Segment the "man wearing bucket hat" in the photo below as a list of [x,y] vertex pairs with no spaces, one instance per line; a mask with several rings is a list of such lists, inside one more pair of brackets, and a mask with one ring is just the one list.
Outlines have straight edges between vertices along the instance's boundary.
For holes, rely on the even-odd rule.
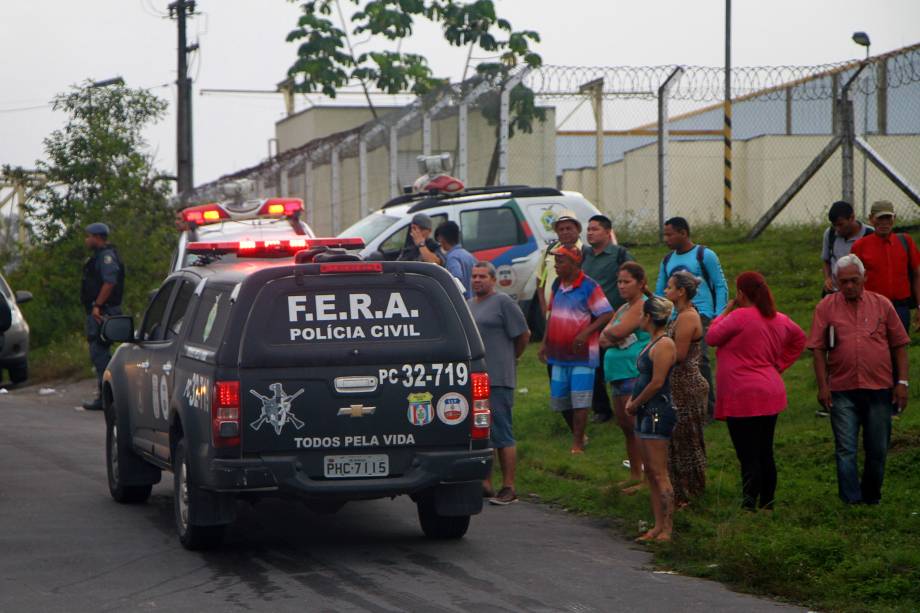
[[105,223],[95,222],[86,227],[85,246],[92,251],[92,255],[84,262],[81,289],[81,301],[86,312],[85,332],[89,346],[89,355],[97,375],[97,397],[92,401],[84,402],[83,407],[87,410],[99,410],[103,408],[101,393],[102,378],[111,356],[109,351],[111,344],[101,337],[101,327],[105,317],[121,314],[121,305],[125,281],[125,269],[120,260],[115,246],[108,243],[109,229]]
[[916,308],[920,295],[920,254],[911,236],[905,233],[894,233],[895,213],[893,203],[883,200],[874,202],[870,210],[870,221],[876,232],[857,240],[850,251],[863,262],[865,269],[865,289],[883,295],[891,301],[905,329],[909,334],[910,310]]
[[583,246],[580,236],[582,229],[582,225],[575,212],[569,209],[564,209],[557,216],[553,222],[553,228],[557,236],[557,240],[549,244],[546,249],[537,274],[538,299],[542,313],[546,316],[549,297],[549,291],[556,277],[555,270],[555,258],[551,251],[559,244],[573,246],[581,252]]
[[551,366],[550,381],[551,409],[562,413],[573,435],[572,454],[584,453],[587,415],[592,403],[595,370],[599,363],[599,332],[611,319],[613,311],[600,286],[580,269],[583,257],[582,249],[560,243],[552,251],[557,278],[552,285],[552,292],[548,307],[550,314],[544,339],[539,351],[539,358]]

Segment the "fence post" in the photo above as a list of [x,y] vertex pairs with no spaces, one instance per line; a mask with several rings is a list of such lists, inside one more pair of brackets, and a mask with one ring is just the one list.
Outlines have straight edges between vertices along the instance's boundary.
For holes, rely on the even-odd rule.
[[837,117],[839,124],[837,132],[842,137],[841,146],[842,171],[841,182],[841,199],[852,204],[854,200],[854,155],[855,121],[853,105],[850,95],[851,88],[867,64],[863,62],[855,71],[845,84],[837,101]]
[[422,141],[423,139],[422,147],[424,155],[431,155],[431,116],[429,112],[425,112],[423,115],[422,124]]
[[368,214],[368,191],[367,148],[366,137],[363,133],[359,138],[358,145],[359,181],[359,217],[362,218]]
[[304,163],[304,184],[303,188],[304,192],[304,199],[306,202],[306,220],[308,225],[312,226],[314,219],[314,198],[313,191],[312,168],[312,161],[308,156]]
[[603,211],[603,186],[604,144],[603,95],[604,77],[583,84],[579,88],[579,93],[591,95],[592,106],[595,122],[595,205]]
[[282,168],[280,172],[280,192],[279,196],[284,197],[289,197],[289,191],[288,172],[286,168]]
[[467,183],[468,179],[468,105],[464,97],[459,106],[458,113],[458,166],[459,178],[461,182]]
[[388,150],[390,194],[390,198],[394,198],[399,195],[398,176],[398,131],[396,126],[391,126],[389,130],[389,146]]
[[342,207],[340,191],[340,163],[338,146],[332,148],[331,155],[331,200],[332,234],[337,235],[340,230]]
[[508,149],[510,134],[510,94],[513,88],[520,84],[523,79],[529,71],[529,69],[524,69],[504,83],[501,90],[500,99],[499,156],[498,181],[498,185],[505,185],[509,183],[508,172]]
[[668,158],[667,151],[669,140],[669,123],[668,104],[671,87],[677,82],[685,70],[681,67],[676,67],[658,89],[658,127],[657,131],[658,145],[658,188],[659,204],[658,208],[659,232],[659,240],[663,242],[663,231],[668,205]]

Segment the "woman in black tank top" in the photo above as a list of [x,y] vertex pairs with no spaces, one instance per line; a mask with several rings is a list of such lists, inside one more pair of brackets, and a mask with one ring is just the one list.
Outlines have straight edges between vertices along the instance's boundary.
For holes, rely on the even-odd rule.
[[651,341],[637,359],[638,376],[635,383],[633,394],[626,406],[626,413],[636,416],[636,434],[639,439],[641,453],[650,491],[651,505],[655,519],[654,527],[636,540],[641,541],[670,541],[673,525],[674,493],[669,477],[668,464],[669,438],[676,422],[676,413],[671,399],[670,374],[676,360],[676,348],[672,339],[667,336],[666,330],[674,305],[666,299],[655,296],[645,301],[641,326],[651,335]]

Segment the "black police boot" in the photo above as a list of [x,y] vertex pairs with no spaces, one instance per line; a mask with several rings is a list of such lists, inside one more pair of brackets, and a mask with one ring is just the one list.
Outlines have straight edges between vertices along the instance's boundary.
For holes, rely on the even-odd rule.
[[90,411],[95,411],[103,409],[103,404],[101,399],[102,398],[98,397],[91,401],[85,401],[82,405],[85,410]]

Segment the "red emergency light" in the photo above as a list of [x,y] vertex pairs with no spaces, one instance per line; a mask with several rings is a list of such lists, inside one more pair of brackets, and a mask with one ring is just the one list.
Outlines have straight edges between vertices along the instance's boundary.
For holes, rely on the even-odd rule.
[[302,211],[303,211],[303,200],[294,198],[272,198],[267,200],[260,209],[258,214],[261,216],[293,216]]
[[185,222],[200,225],[217,222],[223,219],[228,219],[230,216],[225,209],[215,202],[209,204],[201,205],[187,208],[182,211],[182,217]]
[[241,257],[280,257],[291,256],[303,250],[321,246],[332,248],[359,249],[364,248],[365,244],[362,238],[294,238],[290,239],[226,241],[208,242],[189,242],[186,248],[186,253],[209,254],[215,255],[233,253]]

